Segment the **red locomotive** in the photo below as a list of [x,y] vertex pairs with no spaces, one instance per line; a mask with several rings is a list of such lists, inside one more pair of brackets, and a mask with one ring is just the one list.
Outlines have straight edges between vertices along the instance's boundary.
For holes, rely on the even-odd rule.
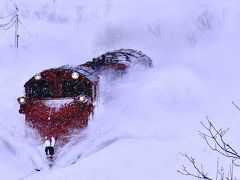
[[148,66],[152,66],[152,62],[150,58],[142,53],[142,52],[129,49],[121,49],[112,52],[108,52],[81,65],[73,67],[68,65],[57,68],[53,68],[40,72],[42,73],[37,74],[27,81],[24,86],[25,92],[25,96],[18,98],[18,101],[20,105],[19,113],[25,114],[25,120],[27,125],[35,129],[44,140],[45,138],[46,148],[45,150],[47,155],[53,155],[55,150],[54,149],[55,144],[62,145],[67,142],[71,133],[80,131],[88,125],[88,121],[93,113],[98,96],[99,75],[109,70],[118,75],[125,73],[130,65],[135,64],[142,64]]

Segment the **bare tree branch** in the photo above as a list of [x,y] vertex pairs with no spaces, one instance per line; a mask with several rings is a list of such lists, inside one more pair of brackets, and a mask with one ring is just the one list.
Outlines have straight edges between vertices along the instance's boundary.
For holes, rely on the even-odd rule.
[[160,39],[162,34],[161,31],[160,23],[158,22],[155,24],[151,25],[149,24],[147,25],[149,30],[155,37],[159,39],[159,37]]
[[184,165],[182,170],[180,170],[176,171],[183,175],[190,176],[200,179],[209,180],[214,180],[210,178],[209,178],[206,173],[204,173],[203,167],[201,164],[201,169],[198,167],[197,166],[194,158],[189,156],[185,153],[186,154],[179,153],[184,157],[188,159],[188,160],[192,165],[196,171],[198,173],[193,173],[189,172],[185,166]]
[[223,156],[235,159],[240,159],[240,156],[237,151],[232,148],[224,139],[223,136],[227,133],[229,129],[223,130],[225,129],[221,129],[217,130],[210,121],[208,117],[206,117],[208,122],[208,126],[201,122],[202,126],[206,129],[208,134],[202,133],[204,132],[199,131],[199,135],[204,139],[207,144],[212,150],[217,152],[223,155]]
[[[206,131],[206,133],[204,133],[200,131],[198,131],[200,136],[204,139],[208,146],[214,151],[215,151],[232,160],[231,164],[230,164],[228,172],[225,174],[223,167],[219,168],[219,159],[217,159],[217,170],[215,180],[238,180],[234,176],[234,167],[240,167],[240,164],[236,163],[237,160],[240,160],[240,156],[238,152],[224,140],[224,136],[228,131],[230,129],[217,129],[211,122],[208,117],[206,117],[208,122],[209,123],[205,124],[201,122],[202,125]],[[178,172],[184,175],[194,177],[198,179],[213,180],[213,178],[210,178],[207,173],[204,172],[203,167],[204,166],[199,167],[197,166],[194,158],[189,156],[185,153],[186,154],[180,154],[184,157],[189,161],[196,172],[194,173],[190,172],[184,165],[182,170]]]
[[240,112],[240,109],[233,100],[232,103]]

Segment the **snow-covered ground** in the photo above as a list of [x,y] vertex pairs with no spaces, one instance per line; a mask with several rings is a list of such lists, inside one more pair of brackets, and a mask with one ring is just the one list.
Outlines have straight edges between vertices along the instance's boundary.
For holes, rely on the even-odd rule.
[[[178,152],[186,152],[195,157],[197,162],[202,163],[209,174],[215,177],[217,155],[211,151],[199,136],[197,131],[202,129],[200,121],[206,122],[206,114],[217,127],[231,128],[226,137],[233,146],[239,151],[239,139],[240,113],[231,102],[240,103],[240,64],[239,60],[240,54],[240,2],[236,0],[140,0],[91,0],[87,1],[79,0],[40,0],[36,1],[24,0],[0,0],[0,17],[5,16],[14,11],[14,4],[18,5],[20,18],[19,31],[20,35],[18,52],[14,47],[14,28],[5,31],[0,28],[0,92],[1,96],[0,123],[0,179],[10,180],[27,179],[60,179],[115,180],[120,179],[157,180],[161,179],[180,180],[192,178],[180,175],[177,171],[184,163],[188,168],[192,167]],[[37,136],[25,138],[24,116],[17,113],[19,106],[16,99],[23,94],[23,84],[36,73],[48,68],[60,66],[66,64],[78,65],[105,52],[121,48],[130,48],[140,50],[152,58],[155,67],[149,70],[133,68],[129,74],[111,83],[105,78],[101,78],[100,101],[94,117],[84,135],[75,135],[71,143],[65,146],[61,151],[54,167],[50,171],[44,156],[42,147],[38,145]],[[226,170],[230,163],[225,159],[220,157],[220,162]],[[8,18],[0,19],[0,24],[7,22]],[[235,174],[240,175],[236,168]],[[42,171],[35,171],[36,167]]]

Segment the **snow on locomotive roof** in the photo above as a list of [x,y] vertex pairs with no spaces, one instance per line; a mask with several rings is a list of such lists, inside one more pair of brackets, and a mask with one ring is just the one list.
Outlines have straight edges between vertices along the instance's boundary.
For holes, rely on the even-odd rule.
[[78,73],[83,75],[88,79],[93,82],[98,82],[98,76],[97,72],[90,68],[84,66],[78,65],[80,66],[75,66],[66,65],[62,66],[56,69],[69,70],[70,70]]
[[131,64],[140,63],[146,63],[152,66],[152,62],[151,58],[146,55],[140,51],[138,51],[131,49],[118,49],[120,50],[110,51],[96,58],[94,59],[101,59],[103,55],[104,55],[106,60],[112,62],[112,61],[119,62],[120,62],[127,65]]

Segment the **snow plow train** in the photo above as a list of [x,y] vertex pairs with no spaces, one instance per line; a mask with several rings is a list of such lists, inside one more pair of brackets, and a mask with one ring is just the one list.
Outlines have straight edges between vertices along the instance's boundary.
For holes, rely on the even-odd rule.
[[24,114],[26,125],[34,129],[40,136],[43,142],[45,142],[45,149],[46,155],[52,156],[55,152],[55,147],[61,146],[68,142],[71,134],[74,132],[80,133],[88,124],[89,120],[93,114],[96,102],[98,98],[99,76],[107,71],[114,73],[114,76],[120,76],[126,73],[129,67],[135,64],[138,64],[150,67],[152,66],[152,60],[140,51],[128,49],[122,49],[114,51],[108,52],[83,64],[76,66],[72,66],[66,65],[61,67],[45,70],[35,75],[26,82],[24,86],[25,93],[24,96],[17,98],[20,105],[19,113]]

